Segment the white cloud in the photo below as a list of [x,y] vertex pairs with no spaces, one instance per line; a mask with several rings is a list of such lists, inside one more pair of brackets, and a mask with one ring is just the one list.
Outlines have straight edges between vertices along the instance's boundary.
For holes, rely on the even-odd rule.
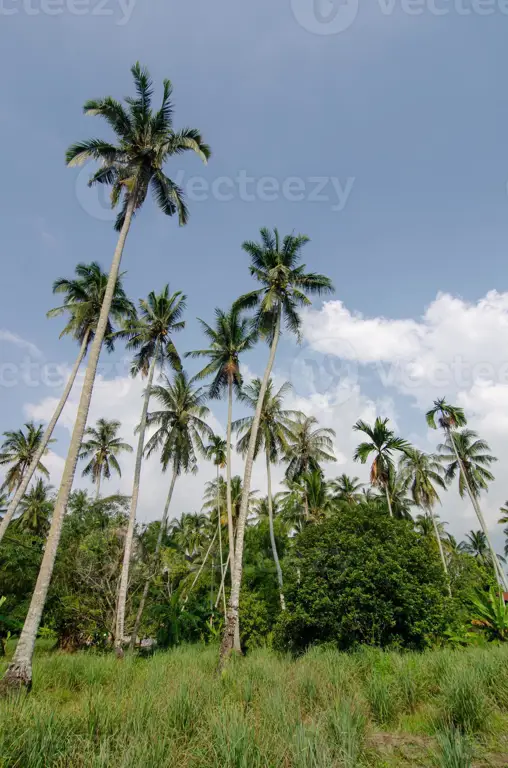
[[4,329],[0,329],[0,342],[4,342],[12,344],[27,351],[31,356],[37,359],[41,359],[43,355],[41,351],[36,345],[14,333]]

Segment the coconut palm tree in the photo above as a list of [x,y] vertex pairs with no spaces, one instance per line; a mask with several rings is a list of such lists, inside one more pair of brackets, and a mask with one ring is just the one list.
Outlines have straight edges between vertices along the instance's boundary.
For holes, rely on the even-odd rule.
[[[486,468],[496,459],[486,454],[485,459],[477,460],[488,447],[484,441],[476,441],[481,444],[475,447],[476,456],[472,458],[477,469],[471,468],[467,473],[462,457],[459,451],[459,440],[457,430],[466,426],[467,420],[463,409],[446,402],[445,398],[441,398],[433,402],[433,408],[426,413],[427,425],[435,430],[439,427],[443,430],[446,439],[445,443],[447,455],[452,454],[454,459],[452,472],[453,477],[447,469],[447,480],[453,479],[458,469],[460,475],[459,480],[459,492],[462,497],[467,492],[477,516],[491,552],[491,558],[496,574],[496,579],[499,579],[505,590],[508,591],[508,580],[496,556],[479,502],[479,491],[486,486],[489,476],[493,477]],[[462,439],[461,450],[469,452],[474,434]]]
[[314,472],[321,472],[320,462],[337,460],[333,454],[333,444],[332,439],[336,434],[332,428],[314,428],[318,423],[316,418],[299,414],[292,433],[289,437],[288,445],[284,459],[288,464],[286,475],[289,480],[296,480],[305,473]]
[[138,96],[127,100],[127,108],[110,97],[87,102],[84,108],[85,114],[103,117],[118,139],[116,145],[100,139],[91,139],[72,145],[67,152],[67,164],[72,167],[90,160],[98,160],[102,165],[91,177],[89,184],[102,183],[112,187],[112,206],[122,205],[115,225],[119,235],[109,274],[106,292],[91,348],[78,410],[40,570],[24,626],[13,658],[4,677],[2,689],[30,684],[32,675],[31,664],[35,642],[52,574],[65,511],[73,483],[77,460],[86,424],[100,352],[105,334],[125,243],[134,213],[142,207],[150,186],[160,210],[169,217],[177,212],[181,225],[186,223],[188,214],[179,187],[163,173],[164,164],[170,157],[189,150],[193,151],[205,162],[211,154],[209,148],[195,129],[185,129],[175,133],[172,123],[171,82],[165,79],[162,105],[158,111],[152,111],[151,104],[153,86],[148,72],[137,63],[131,70]]
[[[31,421],[25,424],[26,432],[22,430],[3,432],[5,439],[0,447],[0,466],[10,466],[0,490],[6,490],[11,493],[20,487],[41,445],[43,438],[43,424],[36,425]],[[36,470],[45,477],[49,479],[49,473],[46,467],[38,460]],[[39,459],[46,452],[42,451]]]
[[[68,322],[59,336],[71,335],[81,347],[57,406],[47,426],[31,463],[26,472],[9,505],[0,530],[0,542],[17,508],[19,503],[25,493],[42,456],[50,442],[54,430],[74,384],[75,379],[81,364],[93,339],[106,289],[108,278],[96,261],[89,264],[79,263],[75,269],[76,278],[58,278],[53,285],[53,294],[65,294],[64,304],[47,312],[47,317],[56,317],[65,313],[69,314]],[[114,350],[113,334],[114,330],[113,323],[117,323],[134,313],[134,306],[127,298],[121,284],[120,275],[115,288],[105,334],[105,345],[109,352]]]
[[337,501],[345,502],[349,504],[356,504],[363,500],[362,489],[364,488],[364,484],[360,482],[358,477],[351,477],[346,474],[340,476],[329,482],[330,489]]
[[[226,312],[216,307],[215,314],[215,323],[213,327],[201,320],[199,321],[210,344],[209,349],[195,350],[186,354],[193,358],[206,358],[208,362],[204,369],[198,373],[196,378],[201,379],[214,376],[207,392],[210,398],[219,399],[227,392],[228,408],[226,444],[227,513],[230,548],[231,575],[233,573],[234,553],[234,533],[231,494],[231,443],[233,391],[240,397],[243,383],[240,368],[240,355],[252,348],[257,341],[257,331],[252,328],[248,320],[241,317],[241,314],[235,307]],[[239,649],[239,633],[236,640]]]
[[[273,522],[273,507],[271,475],[271,464],[276,464],[289,449],[290,442],[296,439],[295,431],[299,425],[296,419],[304,420],[304,415],[299,411],[282,409],[284,396],[292,389],[290,382],[285,382],[275,393],[271,377],[267,384],[262,403],[257,439],[255,444],[254,459],[262,449],[265,455],[267,478],[267,491],[269,526],[271,544],[279,585],[281,608],[285,611],[285,604],[283,590],[283,577],[276,545]],[[233,429],[237,431],[239,438],[237,449],[244,457],[247,453],[254,421],[254,415],[236,421],[233,425]],[[254,379],[251,384],[247,385],[242,392],[241,401],[255,412],[259,397],[262,384],[261,379]]]
[[393,512],[390,494],[390,472],[394,472],[394,463],[393,454],[397,451],[404,451],[410,446],[404,439],[396,436],[388,426],[389,419],[377,417],[373,427],[361,419],[353,426],[353,430],[364,433],[370,440],[361,443],[357,448],[354,455],[354,460],[365,464],[370,456],[374,453],[374,459],[371,466],[370,481],[372,486],[380,488],[384,491],[388,507],[389,515],[393,517]]
[[[411,510],[414,505],[412,498],[408,495],[410,483],[408,477],[404,475],[394,467],[389,470],[388,479],[388,492],[393,518],[413,521]],[[383,509],[387,507],[386,493],[382,491],[374,495],[374,499],[377,499]]]
[[53,493],[53,486],[44,484],[43,480],[40,477],[23,498],[19,506],[21,513],[13,525],[20,530],[42,538],[45,536],[49,527],[49,519],[51,515],[54,501]]
[[123,452],[132,453],[132,446],[124,442],[117,434],[121,426],[120,421],[101,418],[97,422],[95,427],[88,427],[85,431],[85,437],[90,438],[82,442],[79,459],[91,459],[82,472],[82,477],[91,477],[93,482],[96,486],[96,500],[100,495],[101,478],[110,479],[112,470],[121,476],[121,470],[117,456]]
[[[461,552],[469,554],[486,566],[492,566],[492,557],[488,543],[485,534],[480,530],[476,531],[472,530],[465,535],[465,540],[459,544],[458,549]],[[496,554],[495,556],[498,562],[504,563],[505,559],[501,556]]]
[[301,485],[303,498],[306,511],[306,517],[313,522],[318,522],[324,519],[335,508],[335,501],[330,492],[328,484],[324,479],[321,471],[317,470],[312,470],[301,474],[297,482]]
[[[170,295],[167,284],[159,295],[152,291],[146,300],[140,300],[138,316],[127,323],[120,335],[127,340],[127,349],[136,351],[130,372],[134,377],[139,373],[148,380],[144,395],[140,422],[128,526],[125,541],[117,604],[117,622],[120,627],[124,625],[129,573],[140,484],[142,462],[144,449],[147,415],[156,366],[162,368],[167,361],[175,371],[181,370],[181,362],[171,335],[185,328],[185,322],[181,320],[186,304],[186,297],[180,291]],[[116,647],[118,655],[123,655],[123,649],[121,645]]]
[[[227,444],[225,440],[219,436],[215,434],[211,436],[209,444],[205,448],[205,454],[208,459],[213,461],[216,467],[217,474],[216,483],[217,488],[216,497],[217,521],[219,537],[219,550],[221,573],[221,580],[223,579],[224,573],[224,566],[222,540],[222,518],[220,498],[220,469],[227,465]],[[223,599],[224,615],[226,615],[226,604],[225,591],[223,591]]]
[[260,288],[240,297],[234,304],[239,309],[256,309],[253,320],[254,328],[270,343],[270,351],[259,394],[246,456],[243,486],[243,496],[236,536],[234,569],[228,615],[221,646],[219,666],[223,665],[232,648],[237,621],[243,562],[243,546],[254,457],[263,401],[275,358],[278,342],[284,322],[287,331],[299,337],[301,324],[298,309],[311,304],[306,294],[321,295],[334,290],[330,279],[323,275],[305,272],[305,265],[299,264],[302,250],[308,239],[305,235],[287,235],[281,240],[277,228],[273,232],[264,227],[260,232],[262,242],[246,241],[242,247],[251,258],[250,273],[261,284]]
[[[163,534],[167,527],[168,513],[177,477],[183,472],[197,473],[197,454],[205,455],[205,447],[202,438],[211,438],[213,432],[205,420],[209,414],[209,409],[205,406],[206,394],[203,388],[194,388],[193,383],[184,371],[178,371],[172,383],[167,376],[163,376],[163,384],[152,387],[152,396],[160,403],[161,409],[147,414],[147,427],[156,429],[146,444],[145,453],[147,457],[160,450],[161,461],[163,473],[171,466],[172,477],[159,531],[154,557],[156,563],[160,548]],[[146,580],[131,638],[130,648],[134,647],[151,580],[151,576]],[[117,623],[115,645],[119,649],[123,642],[124,628]]]
[[442,545],[441,535],[434,511],[435,504],[440,502],[437,488],[446,489],[446,485],[443,475],[443,469],[438,457],[423,452],[412,447],[407,449],[400,462],[400,469],[403,476],[407,478],[410,485],[412,498],[415,504],[423,510],[432,522],[447,583],[448,591],[451,598],[451,590],[448,569]]

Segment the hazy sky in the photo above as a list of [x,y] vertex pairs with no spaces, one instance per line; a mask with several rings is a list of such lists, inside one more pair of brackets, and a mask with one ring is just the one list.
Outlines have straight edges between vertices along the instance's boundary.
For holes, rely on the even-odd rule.
[[[372,0],[362,3],[321,0],[193,1],[143,0],[0,0],[2,184],[0,188],[1,242],[3,261],[0,312],[0,431],[18,427],[26,417],[47,418],[60,391],[48,373],[47,363],[69,366],[77,350],[69,340],[59,340],[60,320],[45,320],[45,312],[56,303],[50,288],[55,277],[72,275],[75,263],[95,259],[108,268],[116,239],[106,201],[85,187],[88,172],[65,169],[64,151],[73,140],[109,134],[99,120],[81,115],[85,99],[111,94],[119,98],[132,92],[129,67],[138,59],[149,68],[157,85],[168,76],[174,83],[175,126],[198,126],[214,150],[207,168],[196,157],[179,158],[166,170],[187,189],[191,218],[185,229],[160,214],[150,200],[134,223],[124,255],[125,285],[134,299],[166,284],[188,294],[187,330],[176,339],[181,352],[203,345],[196,315],[210,320],[215,306],[225,307],[251,284],[241,243],[265,225],[310,235],[304,258],[311,269],[331,275],[337,292],[323,308],[319,302],[305,318],[303,349],[284,340],[276,367],[277,380],[291,379],[296,389],[292,401],[336,430],[337,465],[326,468],[331,476],[344,472],[366,475],[350,458],[357,439],[350,428],[359,417],[391,416],[398,431],[428,450],[438,439],[426,430],[423,413],[435,397],[443,395],[466,407],[472,427],[479,430],[499,457],[495,482],[484,502],[489,522],[495,527],[498,506],[506,499],[508,403],[508,288],[506,279],[508,102],[505,84],[508,5],[500,0]],[[132,441],[140,407],[141,383],[129,381],[123,350],[119,348],[104,371],[92,403],[91,420],[104,416],[121,418],[124,438]],[[145,469],[139,518],[157,518],[168,482],[153,461]],[[454,490],[444,496],[442,516],[458,536],[478,524]],[[182,480],[176,494],[174,513],[199,509],[202,484],[214,471],[203,465],[199,482]],[[48,460],[57,485],[78,390],[57,432],[58,442]],[[247,361],[250,373],[261,373],[267,350],[260,348]],[[122,479],[104,487],[128,491],[133,461],[126,460]],[[216,429],[224,427],[224,407],[213,405]],[[255,487],[265,492],[261,466],[256,470]]]

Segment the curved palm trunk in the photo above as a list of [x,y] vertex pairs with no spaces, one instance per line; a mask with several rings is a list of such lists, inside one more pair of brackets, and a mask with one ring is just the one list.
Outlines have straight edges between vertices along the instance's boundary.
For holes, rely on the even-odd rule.
[[130,565],[139,492],[142,463],[144,448],[148,409],[158,352],[159,343],[157,340],[150,369],[143,404],[141,417],[133,483],[129,520],[126,538],[118,596],[118,605],[115,638],[115,651],[118,658],[123,657],[123,645],[124,627]]
[[277,550],[274,532],[273,517],[272,491],[271,486],[271,476],[270,461],[268,451],[266,451],[267,483],[268,511],[269,515],[269,526],[271,543],[273,556],[276,568],[279,587],[281,609],[285,611],[285,601],[283,591],[283,577]]
[[97,367],[118,275],[125,242],[131,223],[135,200],[134,192],[128,204],[124,223],[119,236],[112,263],[105,294],[95,335],[91,348],[76,419],[64,468],[60,487],[54,509],[51,524],[39,573],[26,618],[13,658],[0,685],[0,693],[24,685],[30,688],[32,677],[32,660],[35,643],[51,579],[65,513],[74,478],[79,451],[86,425]]
[[243,563],[243,546],[254,458],[263,402],[275,358],[280,332],[280,307],[279,309],[273,339],[267,364],[260,390],[252,425],[246,458],[241,506],[237,526],[235,550],[235,558],[232,570],[232,586],[228,609],[228,614],[221,645],[219,661],[219,670],[222,668],[233,647],[236,628],[238,624],[239,602]]
[[388,486],[389,485],[385,484],[385,493],[390,517],[393,517],[393,513],[390,496]]
[[433,525],[436,539],[438,544],[441,559],[446,579],[448,592],[450,597],[452,597],[452,593],[449,578],[449,574],[445,556],[439,531],[436,519],[431,506],[427,507],[427,511],[432,520]]
[[[229,547],[231,555],[230,562],[231,583],[232,585],[236,546],[235,534],[232,510],[231,485],[231,444],[232,422],[233,384],[233,379],[229,376],[228,389],[228,411],[226,447],[227,463],[226,473],[227,479],[227,505],[228,527]],[[237,619],[233,641],[233,649],[241,654],[241,647],[239,622]]]
[[[162,537],[167,525],[168,512],[172,497],[177,476],[176,470],[174,470],[170,487],[166,501],[156,544],[154,555],[154,562],[157,563],[157,557],[159,553],[162,541]],[[135,647],[138,632],[144,610],[145,604],[153,574],[146,579],[135,622],[134,627],[132,632],[129,646],[129,650],[133,651]]]
[[[221,525],[220,504],[219,471],[219,465],[217,465],[217,506],[218,520],[219,542],[220,563],[221,581],[221,586],[223,581],[224,567],[223,559],[222,538]],[[224,616],[226,616],[226,602],[225,593],[223,593],[223,600]],[[220,598],[220,590],[218,596]]]
[[490,550],[493,566],[496,576],[500,581],[505,591],[508,591],[508,580],[499,562],[493,546],[490,537],[477,497],[473,493],[462,462],[460,457],[453,436],[453,432],[448,426],[446,430],[449,437],[461,472],[468,491],[469,496],[476,513]]
[[86,353],[89,336],[89,330],[87,330],[83,339],[78,356],[75,362],[59,402],[42,438],[41,443],[31,463],[21,479],[14,496],[9,505],[0,526],[0,543],[14,514],[22,498],[26,491],[31,479],[34,474],[47,446],[74,384],[76,376],[82,361]]
[[197,574],[194,579],[191,586],[186,595],[182,609],[183,611],[183,608],[187,602],[190,594],[201,574],[205,565],[214,543],[217,536],[217,529],[214,534],[202,563],[199,569]]

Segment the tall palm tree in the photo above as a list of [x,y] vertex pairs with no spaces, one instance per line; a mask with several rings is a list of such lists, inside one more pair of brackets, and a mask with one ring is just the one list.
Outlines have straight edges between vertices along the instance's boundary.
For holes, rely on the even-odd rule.
[[[394,468],[389,470],[388,479],[388,495],[390,502],[392,513],[394,518],[408,520],[412,521],[411,509],[414,504],[414,502],[408,494],[410,484],[408,477]],[[387,506],[386,493],[382,492],[374,496],[380,503],[383,508]]]
[[85,114],[103,116],[117,138],[117,145],[98,139],[90,139],[71,146],[67,152],[67,165],[76,167],[88,160],[98,160],[102,167],[94,173],[89,183],[107,184],[112,187],[111,201],[114,207],[121,202],[121,210],[115,223],[119,235],[109,274],[106,292],[91,348],[78,410],[39,574],[25,622],[14,656],[3,679],[2,690],[31,684],[33,650],[52,574],[65,511],[72,486],[79,452],[86,424],[100,352],[105,333],[125,243],[134,213],[141,208],[150,186],[161,211],[168,216],[178,213],[180,224],[187,222],[187,211],[179,187],[163,173],[163,166],[170,157],[191,149],[206,162],[210,154],[209,148],[203,141],[198,131],[191,129],[175,132],[172,123],[171,82],[164,80],[163,102],[160,109],[154,112],[151,107],[152,82],[147,71],[137,63],[131,69],[137,94],[136,98],[127,99],[127,108],[110,97],[86,102],[84,108]]
[[[235,552],[231,493],[231,443],[233,390],[239,398],[242,391],[242,378],[240,368],[240,355],[252,348],[256,342],[257,334],[247,319],[241,317],[241,313],[234,306],[227,313],[216,307],[214,328],[200,319],[201,325],[210,344],[209,349],[195,350],[186,354],[193,358],[206,358],[208,362],[204,369],[198,373],[196,378],[200,379],[213,376],[208,392],[210,398],[219,399],[227,391],[228,407],[226,446],[227,511],[228,517],[228,530],[230,546],[230,568],[232,576]],[[239,647],[239,632],[235,642]]]
[[[171,466],[172,470],[172,478],[162,517],[154,555],[155,562],[159,553],[163,534],[167,527],[167,517],[177,477],[183,472],[197,473],[197,454],[205,455],[205,447],[202,438],[210,438],[213,432],[205,420],[209,414],[209,409],[205,406],[206,394],[203,388],[194,388],[193,383],[184,371],[179,371],[172,382],[164,375],[163,384],[152,387],[152,394],[159,403],[162,409],[147,414],[147,427],[156,429],[146,444],[145,451],[147,457],[159,450],[163,473]],[[150,575],[146,580],[131,638],[130,648],[134,646],[151,580]],[[124,628],[117,623],[115,643],[116,648],[120,648],[123,642]]]
[[19,506],[21,511],[21,515],[16,520],[14,524],[21,530],[42,538],[45,536],[49,527],[49,519],[52,512],[54,500],[52,492],[53,486],[44,484],[43,480],[40,477],[23,498]]
[[360,482],[358,477],[351,477],[346,474],[342,474],[342,475],[329,483],[332,492],[336,500],[345,502],[349,504],[356,504],[363,500],[362,489],[364,488],[364,484]]
[[[224,575],[224,566],[222,540],[222,519],[220,497],[220,469],[227,465],[227,444],[225,440],[219,436],[214,434],[210,438],[210,442],[205,448],[206,457],[215,464],[217,473],[216,482],[217,490],[216,494],[217,512],[217,521],[219,537],[219,550],[221,573],[221,581]],[[226,615],[226,604],[225,591],[223,591],[224,611],[224,615]]]
[[321,472],[320,462],[337,460],[333,454],[333,444],[332,439],[336,434],[332,428],[314,428],[318,423],[316,418],[299,414],[292,433],[289,438],[285,459],[288,463],[286,474],[289,480],[296,480],[305,473],[314,472]]
[[382,489],[385,493],[389,513],[393,518],[393,512],[389,489],[390,473],[394,471],[393,453],[397,451],[404,451],[410,446],[404,439],[396,436],[388,426],[388,418],[382,419],[378,416],[373,427],[361,419],[353,426],[353,430],[364,433],[370,440],[361,443],[357,448],[354,455],[354,460],[365,464],[370,456],[374,453],[374,459],[371,466],[370,477],[371,485]]
[[132,446],[124,442],[117,434],[121,426],[120,421],[101,418],[97,422],[96,427],[88,427],[85,431],[85,436],[89,439],[82,442],[79,459],[90,459],[82,473],[83,477],[91,477],[93,482],[96,486],[96,500],[100,495],[101,478],[110,479],[112,470],[121,476],[121,470],[117,456],[123,452],[132,453]]
[[432,522],[436,539],[438,546],[449,593],[451,598],[451,590],[448,570],[440,533],[434,510],[435,505],[440,502],[437,488],[446,489],[446,484],[443,475],[443,469],[438,457],[430,455],[412,447],[407,449],[401,459],[400,466],[402,474],[408,479],[411,489],[411,493],[414,503],[424,511]]
[[233,646],[235,631],[238,620],[238,612],[243,564],[243,547],[254,458],[263,401],[275,358],[278,343],[283,323],[288,331],[299,337],[301,324],[298,309],[311,304],[306,294],[323,294],[334,290],[330,279],[323,275],[305,272],[305,265],[299,264],[302,250],[308,239],[305,235],[286,235],[281,242],[277,228],[273,232],[264,227],[260,232],[261,242],[248,241],[243,243],[243,248],[251,258],[250,273],[261,284],[260,288],[240,297],[234,304],[239,309],[255,308],[254,327],[270,343],[270,351],[259,394],[246,456],[243,487],[243,495],[236,536],[234,568],[228,614],[221,645],[219,667],[223,665]]
[[[69,396],[82,361],[94,336],[107,286],[108,278],[96,261],[89,264],[79,263],[75,269],[76,278],[58,278],[53,285],[53,294],[65,294],[64,304],[47,312],[47,317],[53,317],[68,313],[68,321],[60,336],[71,335],[80,345],[79,353],[57,406],[46,428],[32,461],[10,503],[0,529],[0,542],[11,520],[50,441],[56,425]],[[113,334],[114,330],[113,323],[120,322],[135,312],[134,307],[125,294],[119,276],[114,293],[105,333],[105,345],[109,352],[114,350]]]
[[[0,490],[6,490],[10,493],[20,488],[22,483],[35,456],[38,452],[43,439],[43,424],[36,425],[32,421],[25,423],[26,432],[22,430],[3,432],[5,439],[0,448],[0,466],[10,466]],[[47,478],[49,477],[49,472],[39,459],[36,466],[36,470]]]
[[[486,483],[489,478],[483,472],[491,473],[485,469],[492,461],[479,461],[480,471],[472,472],[467,472],[458,448],[460,438],[457,438],[457,429],[466,426],[467,420],[463,409],[446,402],[445,398],[441,398],[434,401],[433,406],[426,414],[426,419],[428,426],[434,429],[441,428],[445,435],[446,440],[445,444],[447,453],[452,453],[455,460],[452,480],[458,468],[460,474],[459,483],[459,493],[463,496],[466,489],[477,516],[491,552],[491,560],[498,580],[508,592],[508,580],[496,556],[479,502],[479,490],[486,487]],[[476,474],[476,487],[470,484]],[[478,447],[479,452],[489,448]],[[463,444],[462,449],[467,448]],[[489,457],[494,461],[494,457]]]
[[[148,380],[144,395],[139,430],[129,518],[125,542],[117,604],[117,623],[122,627],[124,625],[129,573],[140,484],[142,462],[144,449],[147,415],[156,366],[162,368],[167,361],[175,371],[181,370],[181,362],[171,335],[185,328],[185,322],[181,320],[186,304],[186,297],[180,291],[170,295],[167,284],[159,295],[152,291],[146,300],[140,300],[138,316],[127,323],[120,335],[127,339],[127,348],[136,352],[131,368],[131,373],[134,377],[139,373]],[[120,657],[123,653],[123,647],[119,645],[116,652]]]
[[[275,393],[271,377],[267,384],[262,403],[257,439],[255,444],[254,459],[262,449],[265,455],[267,478],[267,492],[269,526],[271,545],[278,579],[281,608],[285,611],[285,603],[283,591],[283,577],[276,545],[273,522],[273,505],[271,475],[271,464],[276,464],[288,450],[290,442],[296,440],[295,431],[299,425],[297,419],[303,420],[304,415],[299,411],[283,409],[283,398],[292,388],[290,382],[285,382]],[[254,416],[237,420],[232,427],[237,431],[239,438],[237,449],[244,457],[247,452],[253,427]],[[240,400],[255,412],[260,394],[262,383],[260,379],[255,379],[245,387]]]

